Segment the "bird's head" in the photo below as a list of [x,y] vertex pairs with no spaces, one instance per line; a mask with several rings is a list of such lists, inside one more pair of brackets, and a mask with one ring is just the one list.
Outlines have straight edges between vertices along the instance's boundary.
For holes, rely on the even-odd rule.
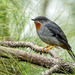
[[35,25],[37,30],[40,29],[41,25],[43,25],[43,23],[48,21],[49,19],[43,16],[39,16],[33,19],[30,19],[34,21]]

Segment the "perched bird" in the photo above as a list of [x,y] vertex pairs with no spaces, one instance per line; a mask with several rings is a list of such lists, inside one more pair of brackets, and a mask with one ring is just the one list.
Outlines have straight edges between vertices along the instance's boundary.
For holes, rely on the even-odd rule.
[[[75,62],[75,56],[72,50],[71,51],[71,46],[70,46],[66,37],[66,36],[61,28],[55,23],[47,18],[43,16],[39,16],[37,17],[31,20],[33,20],[34,21],[37,33],[40,39],[47,44],[49,45],[45,47],[42,49],[44,51],[45,48],[47,48],[47,53],[48,51],[48,50],[54,48],[52,47],[58,46],[62,47],[62,48],[67,50],[67,51],[70,55],[74,62]],[[49,46],[53,46],[49,48],[48,49]]]

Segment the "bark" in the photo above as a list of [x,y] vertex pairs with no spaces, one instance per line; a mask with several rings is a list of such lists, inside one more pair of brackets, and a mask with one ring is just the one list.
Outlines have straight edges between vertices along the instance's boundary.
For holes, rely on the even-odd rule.
[[58,60],[56,59],[50,59],[41,55],[35,54],[21,50],[17,49],[9,48],[1,46],[0,47],[0,54],[1,56],[5,56],[10,58],[10,54],[11,55],[16,58],[18,58],[22,60],[24,60],[28,62],[35,63],[33,64],[41,65],[45,67],[49,67],[55,65],[52,63],[54,63]]
[[[26,42],[20,41],[16,42],[12,41],[1,41],[0,44],[2,46],[9,47],[7,46],[12,47],[29,47],[33,50],[37,52],[43,53],[42,52],[42,48],[44,47],[40,47],[30,42]],[[49,52],[48,53],[53,57],[57,59],[57,58],[61,60],[63,59],[57,54],[58,53],[51,49],[47,51]],[[44,53],[46,53],[46,47],[44,50]]]
[[[50,69],[46,71],[43,75],[49,75],[55,72],[55,73],[58,72],[63,73],[61,72],[65,73],[67,71],[69,73],[74,73],[73,67],[74,69],[75,67],[75,63],[67,62],[66,62],[53,50],[52,49],[47,52],[54,58],[48,58],[44,56],[31,53],[21,50],[17,49],[10,48],[6,48],[9,46],[10,47],[29,47],[33,50],[37,52],[42,52],[42,48],[44,47],[40,47],[30,42],[26,42],[20,41],[16,42],[10,41],[1,41],[0,44],[1,45],[3,46],[0,46],[0,55],[5,57],[9,57],[9,59],[11,54],[12,56],[21,60],[22,60],[35,64],[45,67],[50,68]],[[44,49],[44,53],[46,53],[46,49]],[[7,47],[2,47],[5,46]]]
[[55,65],[55,66],[45,72],[43,75],[50,75],[51,74],[60,68],[60,66],[59,65]]
[[[36,54],[35,54],[21,50],[17,49],[9,48],[1,46],[0,47],[0,54],[1,56],[5,56],[10,58],[10,56],[14,56],[12,57],[17,58],[31,63],[43,66],[44,67],[50,68],[50,72],[48,73],[59,72],[64,72],[64,70],[70,73],[71,73],[75,72],[73,70],[73,66],[75,69],[75,63],[66,62],[58,60],[59,59],[52,58],[48,58],[44,56]],[[56,68],[55,65],[58,65],[59,66],[57,70],[55,69]],[[54,68],[53,68],[53,67],[54,67]]]

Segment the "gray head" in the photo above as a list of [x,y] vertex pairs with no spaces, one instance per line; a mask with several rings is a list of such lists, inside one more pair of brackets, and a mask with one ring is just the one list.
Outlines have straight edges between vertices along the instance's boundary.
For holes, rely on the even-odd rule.
[[30,20],[36,21],[41,23],[49,21],[49,19],[43,16],[39,16],[33,19]]

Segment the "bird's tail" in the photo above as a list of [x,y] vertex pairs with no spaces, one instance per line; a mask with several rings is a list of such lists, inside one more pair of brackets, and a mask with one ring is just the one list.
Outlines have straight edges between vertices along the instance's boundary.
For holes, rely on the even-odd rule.
[[70,48],[67,50],[69,54],[75,63],[75,56],[72,50]]

